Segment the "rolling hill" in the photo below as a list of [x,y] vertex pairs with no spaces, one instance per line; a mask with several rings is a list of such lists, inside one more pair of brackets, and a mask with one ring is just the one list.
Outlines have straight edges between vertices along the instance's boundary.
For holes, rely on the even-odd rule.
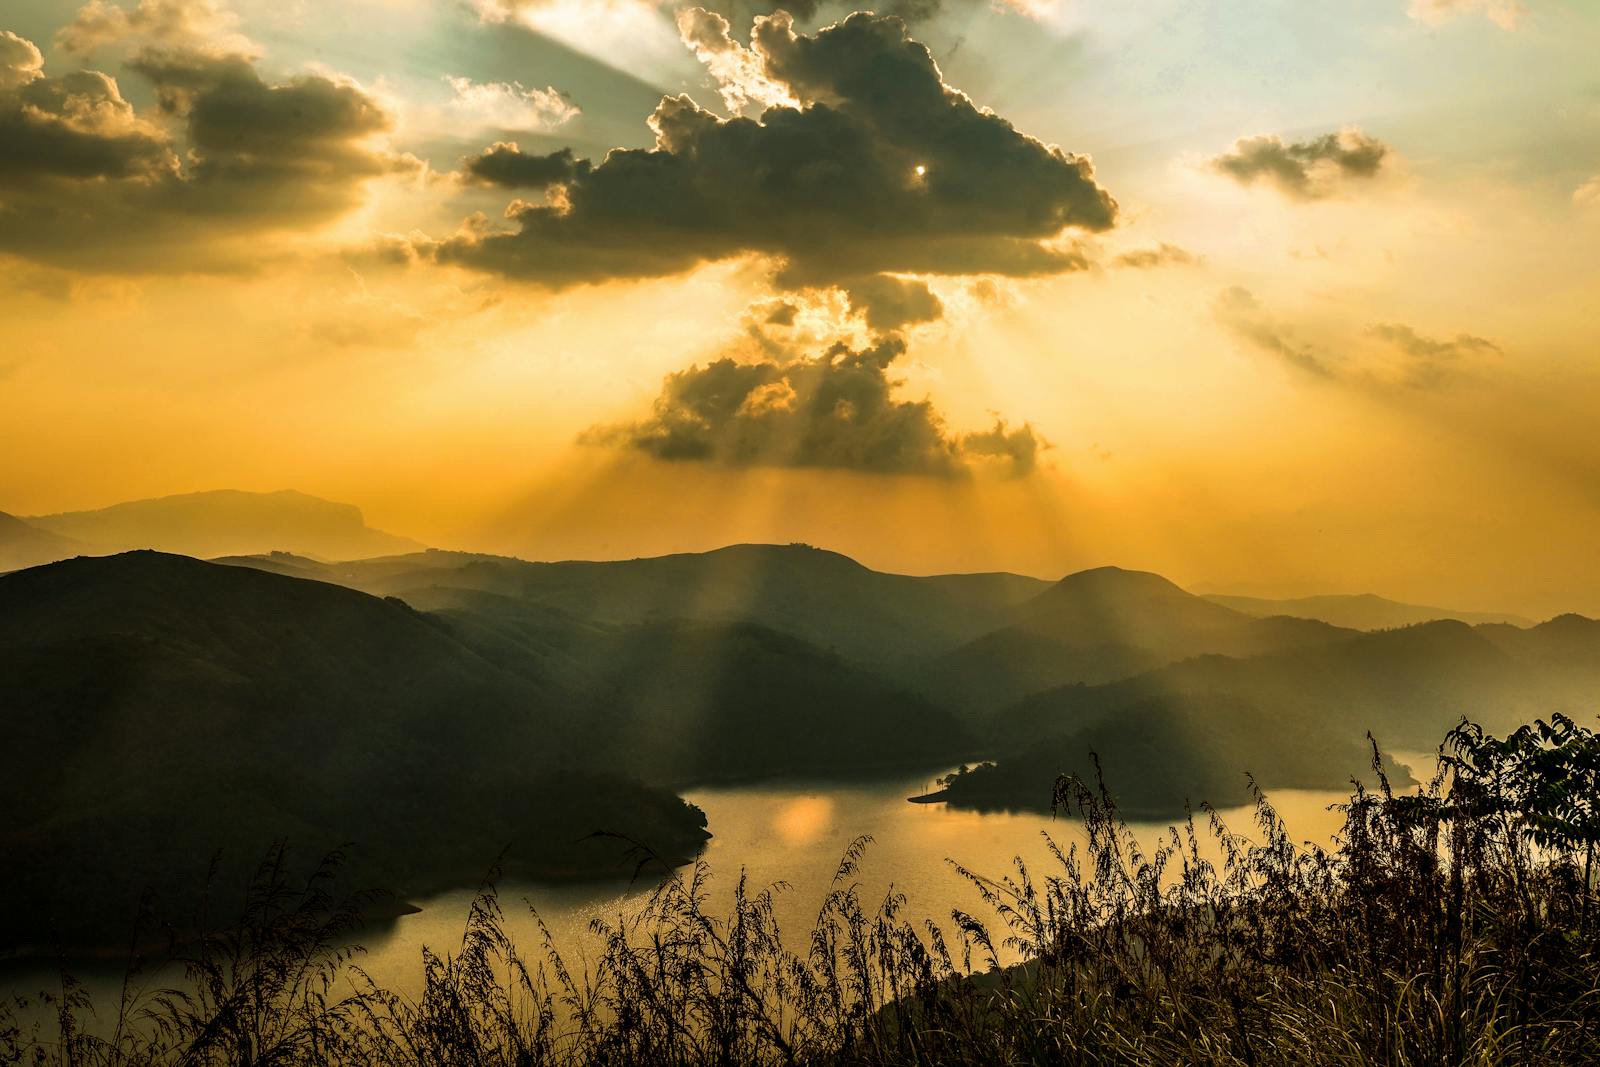
[[83,553],[88,548],[80,542],[39,527],[9,514],[0,513],[0,572],[26,568]]
[[409,601],[448,623],[459,638],[511,672],[533,672],[583,696],[583,710],[576,716],[586,746],[606,753],[609,764],[651,780],[679,784],[792,775],[832,777],[903,768],[927,769],[961,759],[973,752],[973,736],[951,714],[843,658],[791,635],[755,623],[676,620],[626,627],[594,623],[538,603],[474,590],[440,588],[412,591]]
[[[431,589],[464,589],[497,594],[603,625],[636,626],[683,620],[754,623],[889,673],[1002,625],[1017,607],[1050,585],[1038,579],[1001,573],[916,577],[875,572],[840,554],[799,545],[736,545],[711,552],[619,561],[530,562],[511,558],[433,551],[326,566],[318,577],[375,593],[412,600]],[[262,557],[224,561],[238,565],[284,568],[289,561]]]
[[1474,628],[1453,619],[1361,635],[1353,639],[1247,657],[1204,655],[1108,684],[1067,686],[1032,695],[999,713],[986,740],[997,762],[952,784],[947,799],[957,805],[1045,807],[1056,772],[1086,772],[1090,750],[1101,754],[1113,785],[1139,808],[1171,811],[1180,799],[1235,802],[1247,770],[1266,787],[1338,787],[1365,767],[1369,730],[1387,750],[1431,750],[1463,716],[1500,733],[1555,711],[1590,720],[1600,709],[1600,622],[1571,615],[1526,629],[1494,624]]
[[1159,575],[1107,567],[1072,574],[1014,609],[1014,622],[929,660],[920,671],[929,692],[942,693],[949,706],[965,708],[974,716],[997,709],[1034,692],[1074,683],[1103,684],[1198,655],[1250,656],[1285,649],[1336,643],[1358,635],[1319,621],[1281,617],[1257,619],[1188,593]]
[[352,877],[413,892],[474,881],[505,848],[508,870],[544,877],[592,876],[619,870],[623,847],[585,836],[598,829],[624,833],[670,857],[689,856],[703,839],[703,816],[666,791],[629,782],[582,748],[571,724],[578,697],[495,666],[451,634],[449,625],[409,607],[338,587],[151,552],[61,562],[0,577],[0,677],[6,678],[6,748],[0,755],[0,834],[9,872],[0,891],[0,943],[16,945],[47,935],[68,944],[91,944],[112,932],[125,938],[140,888],[155,886],[173,916],[189,916],[213,850],[223,849],[234,881],[277,838],[286,837],[307,856],[349,840],[357,843]]
[[1462,611],[1397,602],[1372,594],[1314,596],[1288,599],[1278,599],[1214,594],[1205,596],[1206,600],[1254,617],[1289,616],[1318,620],[1349,629],[1368,631],[1403,627],[1436,620],[1458,620],[1472,625],[1502,623],[1523,627],[1531,625],[1531,620],[1518,616],[1500,613]]

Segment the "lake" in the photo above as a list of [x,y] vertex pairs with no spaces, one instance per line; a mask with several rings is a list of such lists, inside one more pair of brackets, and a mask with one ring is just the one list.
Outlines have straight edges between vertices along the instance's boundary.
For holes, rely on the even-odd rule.
[[[950,860],[991,879],[1011,873],[1020,856],[1040,878],[1054,869],[1044,835],[1066,848],[1086,838],[1077,820],[1040,813],[955,811],[940,804],[911,804],[906,798],[933,790],[935,773],[860,782],[790,782],[692,789],[683,794],[705,811],[713,836],[700,857],[709,868],[708,909],[714,917],[727,915],[741,868],[753,890],[784,882],[773,909],[791,949],[802,951],[843,853],[859,835],[872,837],[856,878],[865,904],[875,907],[891,887],[908,897],[904,918],[939,922],[954,950],[952,908],[969,912],[998,930],[999,925],[974,888],[953,869]],[[536,909],[571,971],[578,972],[599,946],[588,924],[633,913],[654,884],[562,885],[506,882],[498,888],[507,928],[524,957],[536,956],[543,939],[530,909]],[[423,947],[441,955],[456,953],[475,888],[465,887],[415,901],[421,910],[360,937],[366,951],[355,960],[379,985],[407,997],[421,992]],[[1276,790],[1270,798],[1296,840],[1327,846],[1342,823],[1340,814],[1328,808],[1348,798],[1346,790]],[[73,967],[98,1006],[113,1009],[121,987],[122,971],[91,965]],[[0,974],[0,988],[30,993],[57,986],[56,971],[25,965]],[[1253,807],[1241,806],[1220,812],[1231,831],[1256,838]],[[1131,823],[1140,845],[1148,851],[1168,829],[1169,822]],[[147,971],[138,983],[147,993],[180,978],[172,967]],[[1431,765],[1432,754],[1395,754],[1398,761],[1414,769]],[[90,1021],[91,1031],[109,1020]]]
[[[911,804],[905,798],[934,789],[934,774],[861,783],[809,782],[695,789],[684,795],[706,812],[712,837],[701,857],[710,869],[708,908],[713,916],[727,915],[741,867],[754,889],[785,882],[774,907],[789,947],[802,950],[845,849],[861,834],[873,837],[856,877],[865,901],[875,906],[892,887],[907,896],[906,918],[937,920],[951,933],[950,912],[957,907],[987,921],[994,919],[974,888],[952,869],[949,860],[992,879],[1010,873],[1019,855],[1038,873],[1053,863],[1042,835],[1050,835],[1064,848],[1085,838],[1076,820],[1036,813],[983,813],[947,809],[943,804]],[[529,909],[536,909],[569,966],[594,953],[598,941],[587,930],[594,919],[614,920],[638,907],[652,885],[564,886],[505,883],[499,889],[509,931],[525,956],[536,952],[542,939]],[[361,966],[382,986],[409,995],[420,990],[422,947],[443,953],[457,950],[474,890],[463,889],[416,901],[422,911],[402,918],[385,936],[369,941]],[[1342,822],[1328,807],[1347,798],[1345,791],[1281,790],[1271,796],[1295,839],[1326,845]],[[1251,835],[1255,809],[1242,807],[1222,812],[1231,831]],[[1143,847],[1153,847],[1168,823],[1137,823],[1132,826]]]

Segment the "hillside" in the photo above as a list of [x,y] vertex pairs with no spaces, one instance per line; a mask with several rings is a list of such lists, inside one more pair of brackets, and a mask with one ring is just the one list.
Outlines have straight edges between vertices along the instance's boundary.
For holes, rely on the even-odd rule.
[[1363,769],[1368,731],[1388,750],[1427,749],[1464,716],[1497,731],[1557,710],[1583,720],[1594,716],[1600,685],[1600,622],[1568,616],[1528,629],[1441,621],[1363,635],[1351,640],[1241,659],[1209,654],[1113,683],[1062,687],[1030,696],[998,714],[986,739],[998,763],[949,789],[949,802],[977,806],[1046,806],[1049,782],[1058,771],[1085,771],[1089,750],[1097,751],[1135,803],[1161,809],[1183,798],[1217,800],[1219,787],[1236,792],[1246,769],[1267,786],[1316,786],[1336,788]]
[[[916,577],[875,572],[842,555],[800,545],[737,545],[706,553],[614,561],[531,562],[510,558],[435,551],[342,564],[324,569],[324,579],[407,600],[428,589],[465,589],[498,594],[604,625],[638,626],[685,619],[752,623],[796,637],[859,663],[894,672],[909,661],[969,640],[1006,622],[1016,607],[1049,586],[1044,581],[1003,573]],[[229,560],[235,564],[258,565],[248,560]],[[269,558],[258,564],[277,567]]]
[[1531,620],[1518,616],[1500,613],[1472,612],[1396,602],[1373,594],[1313,596],[1288,599],[1279,599],[1215,594],[1205,596],[1206,600],[1254,617],[1287,616],[1318,620],[1349,629],[1367,631],[1398,628],[1438,620],[1454,620],[1474,625],[1499,623],[1520,626],[1531,626]]
[[784,775],[847,776],[885,768],[931,768],[971,755],[974,739],[950,714],[838,656],[788,634],[749,622],[666,621],[631,628],[585,621],[545,605],[473,590],[443,588],[412,591],[410,600],[448,622],[459,638],[510,671],[536,671],[583,695],[584,709],[577,717],[587,746],[606,753],[609,764],[654,781],[687,783]]
[[87,549],[82,543],[34,525],[9,514],[0,512],[0,572],[25,568],[82,553]]
[[475,880],[509,844],[508,869],[543,877],[591,876],[619,870],[620,845],[583,838],[600,828],[625,833],[673,857],[697,849],[704,818],[669,793],[628,783],[578,747],[569,725],[576,697],[496,667],[451,635],[448,625],[403,605],[334,586],[150,552],[68,561],[0,577],[0,676],[7,678],[6,749],[0,756],[0,797],[8,868],[0,914],[0,943],[18,944],[43,935],[42,917],[54,915],[63,941],[90,945],[109,930],[125,937],[140,888],[154,885],[175,915],[189,915],[211,854],[222,847],[233,878],[275,838],[286,837],[308,857],[347,840],[357,843],[352,877],[414,893]]
[[949,706],[969,708],[974,714],[996,709],[1034,692],[1076,683],[1102,684],[1198,655],[1250,656],[1284,649],[1334,643],[1355,637],[1356,633],[1311,620],[1280,617],[1257,619],[1188,593],[1159,575],[1107,567],[1072,574],[1015,609],[1013,623],[925,662],[923,675],[928,692],[942,693]]
[[412,551],[421,547],[417,542],[369,528],[358,508],[292,491],[265,493],[218,490],[121,503],[101,509],[26,518],[31,526],[90,545],[100,554],[145,548],[200,557],[269,552],[283,550],[331,559],[349,559]]

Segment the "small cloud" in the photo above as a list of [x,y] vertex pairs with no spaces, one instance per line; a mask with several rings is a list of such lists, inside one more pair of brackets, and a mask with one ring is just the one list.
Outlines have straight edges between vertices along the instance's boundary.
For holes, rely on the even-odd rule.
[[1384,343],[1405,357],[1405,363],[1396,369],[1402,382],[1412,387],[1435,388],[1467,370],[1471,357],[1504,354],[1499,346],[1484,338],[1462,333],[1443,341],[1420,334],[1410,326],[1398,323],[1380,323],[1367,328],[1368,335]]
[[516,142],[496,142],[478,155],[462,160],[461,167],[467,180],[481,184],[513,189],[543,189],[570,181],[588,170],[589,162],[577,160],[570,149],[564,148],[551,153],[534,155],[523,153]]
[[799,309],[795,303],[785,300],[774,300],[770,305],[761,321],[766,325],[789,327],[794,325]]
[[556,129],[582,113],[566,94],[553,87],[529,89],[517,82],[475,82],[468,78],[448,76],[444,79],[453,89],[453,98],[448,109],[457,120],[472,127],[524,132],[541,132]]
[[1116,266],[1135,269],[1148,269],[1166,266],[1177,266],[1192,265],[1199,262],[1199,258],[1181,247],[1162,242],[1157,248],[1136,250],[1118,255],[1114,262]]
[[1009,476],[1022,477],[1032,473],[1036,469],[1038,452],[1053,447],[1035,432],[1031,424],[1025,423],[1015,429],[1009,429],[1005,421],[997,417],[994,426],[990,430],[965,434],[959,440],[959,449],[966,456],[999,460],[1009,463]]
[[892,332],[914,324],[935,321],[943,315],[943,304],[924,282],[912,279],[903,279],[885,273],[844,282],[851,310],[864,316],[867,324],[874,332]]
[[1326,355],[1315,346],[1297,339],[1290,328],[1274,319],[1249,290],[1239,286],[1232,286],[1222,292],[1215,305],[1216,318],[1237,337],[1301,370],[1323,379],[1332,379],[1337,375]]
[[1597,174],[1578,186],[1572,194],[1573,203],[1578,206],[1586,208],[1600,206],[1600,174]]
[[1217,320],[1242,341],[1322,380],[1375,389],[1435,389],[1469,376],[1483,357],[1502,354],[1500,347],[1483,337],[1462,333],[1443,339],[1428,336],[1403,323],[1377,323],[1365,329],[1364,336],[1370,343],[1363,345],[1357,337],[1340,342],[1337,356],[1327,347],[1303,340],[1298,329],[1269,313],[1249,290],[1235,286],[1223,291],[1215,304]]
[[1369,180],[1377,176],[1392,151],[1383,142],[1352,127],[1304,142],[1287,143],[1273,134],[1240,139],[1230,151],[1214,158],[1210,167],[1244,186],[1266,181],[1287,195],[1299,199],[1314,199],[1329,196],[1349,181]]
[[1517,0],[1410,0],[1407,14],[1414,20],[1430,25],[1438,25],[1452,18],[1469,13],[1480,13],[1494,24],[1507,31],[1515,29],[1527,11],[1525,5]]

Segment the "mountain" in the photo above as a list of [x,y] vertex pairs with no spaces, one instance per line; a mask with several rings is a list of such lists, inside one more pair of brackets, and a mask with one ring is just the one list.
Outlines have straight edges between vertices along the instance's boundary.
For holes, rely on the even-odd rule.
[[626,627],[595,623],[540,604],[476,590],[437,588],[410,592],[410,602],[448,623],[459,638],[510,671],[530,671],[584,696],[584,706],[577,716],[586,748],[605,753],[609,765],[647,779],[678,784],[787,775],[846,776],[897,768],[928,769],[972,754],[972,734],[949,713],[841,657],[791,635],[753,623],[676,620]]
[[1086,772],[1091,749],[1102,756],[1113,788],[1125,792],[1139,807],[1169,810],[1181,798],[1236,802],[1246,769],[1267,787],[1339,786],[1365,764],[1369,730],[1387,750],[1432,750],[1463,716],[1499,733],[1557,710],[1585,719],[1600,711],[1600,622],[1573,615],[1525,629],[1496,624],[1474,627],[1449,619],[1252,657],[1201,656],[1108,684],[1067,686],[1029,696],[997,715],[986,740],[997,761],[951,785],[946,800],[971,806],[1047,806],[1051,782],[1058,771]]
[[0,945],[37,944],[42,937],[87,946],[126,936],[140,887],[154,886],[172,916],[191,916],[213,850],[224,849],[224,889],[277,838],[286,837],[306,855],[354,840],[352,878],[416,893],[475,881],[505,848],[507,871],[542,877],[592,876],[620,871],[623,845],[586,836],[597,829],[622,833],[670,858],[690,855],[703,839],[703,815],[664,790],[638,785],[604,767],[605,754],[585,751],[572,721],[584,701],[556,685],[494,665],[452,634],[450,624],[402,604],[331,585],[150,552],[76,559],[0,576],[0,677],[7,679],[3,712],[7,743],[0,757],[0,843],[9,871],[0,886]]
[[[904,664],[971,639],[1005,622],[1016,607],[1049,586],[1041,580],[1001,573],[916,577],[875,572],[840,554],[800,545],[736,545],[710,552],[618,561],[530,562],[511,558],[433,551],[331,566],[323,570],[324,579],[406,599],[427,589],[466,589],[494,593],[605,625],[636,626],[679,620],[747,622],[796,637],[852,660],[892,672]],[[240,565],[285,566],[268,560],[228,560]]]
[[336,560],[408,552],[422,547],[416,542],[367,527],[359,509],[292,491],[261,493],[221,490],[126,502],[102,509],[33,517],[24,520],[33,527],[85,543],[101,554],[145,548],[202,557],[284,550]]
[[80,542],[45,529],[0,511],[0,572],[29,567],[86,552],[87,547]]
[[1436,620],[1455,620],[1474,625],[1500,623],[1523,627],[1531,625],[1531,620],[1510,614],[1462,611],[1396,602],[1372,594],[1315,596],[1287,599],[1273,599],[1215,594],[1205,596],[1206,600],[1248,615],[1259,617],[1286,616],[1319,620],[1343,628],[1366,631],[1398,628]]
[[1349,640],[1357,634],[1322,622],[1284,617],[1255,618],[1189,593],[1157,574],[1106,567],[1069,575],[1014,610],[1014,622],[925,662],[922,673],[929,692],[943,693],[948,704],[980,711],[999,708],[1028,694],[1072,683],[1103,684],[1177,661],[1204,654],[1243,656]]

